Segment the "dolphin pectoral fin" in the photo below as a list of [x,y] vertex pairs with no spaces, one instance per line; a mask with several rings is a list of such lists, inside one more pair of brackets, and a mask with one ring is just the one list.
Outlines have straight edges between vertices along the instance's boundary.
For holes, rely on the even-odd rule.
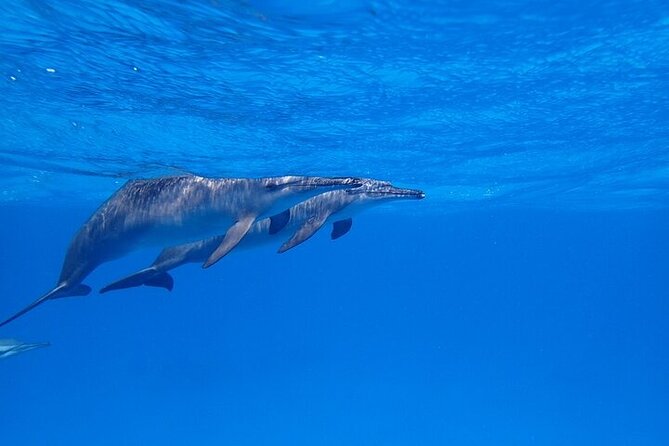
[[333,223],[331,235],[331,240],[335,240],[343,236],[349,232],[351,228],[352,224],[352,218],[348,218],[346,219],[340,220]]
[[308,239],[320,229],[327,219],[330,213],[324,213],[310,218],[294,233],[292,237],[279,248],[278,253],[282,253],[300,244]]
[[[7,319],[0,323],[0,327],[1,327],[9,323],[35,308],[48,300],[62,297],[66,297],[74,295],[83,295],[81,294],[70,294],[66,284],[62,284],[42,296]],[[76,291],[83,292],[87,290],[86,294],[90,293],[90,287],[83,285],[79,285],[73,288]]]
[[138,287],[145,284],[149,280],[151,280],[156,274],[160,274],[155,269],[150,267],[137,272],[103,287],[100,291],[101,295],[109,291]]
[[168,291],[172,291],[174,283],[172,276],[166,272],[162,272],[147,280],[144,284],[148,286],[154,287],[158,287],[167,289]]
[[213,265],[234,248],[246,234],[255,220],[256,216],[248,216],[240,219],[232,226],[227,231],[223,240],[216,250],[210,255],[203,265],[203,268],[207,268]]
[[272,235],[277,233],[283,229],[288,223],[290,219],[290,210],[286,208],[286,210],[269,218],[270,220],[269,234]]

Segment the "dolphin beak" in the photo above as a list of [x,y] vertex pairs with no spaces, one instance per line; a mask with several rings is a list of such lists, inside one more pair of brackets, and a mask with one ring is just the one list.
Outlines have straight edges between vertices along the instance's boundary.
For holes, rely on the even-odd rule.
[[414,199],[425,199],[425,194],[422,190],[410,189],[394,188],[394,187],[386,193],[389,195],[405,198]]

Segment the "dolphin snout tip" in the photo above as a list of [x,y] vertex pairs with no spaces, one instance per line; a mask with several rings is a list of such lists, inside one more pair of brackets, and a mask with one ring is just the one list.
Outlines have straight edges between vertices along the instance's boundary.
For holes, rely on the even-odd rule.
[[426,196],[426,194],[422,191],[417,194],[417,199],[424,199]]

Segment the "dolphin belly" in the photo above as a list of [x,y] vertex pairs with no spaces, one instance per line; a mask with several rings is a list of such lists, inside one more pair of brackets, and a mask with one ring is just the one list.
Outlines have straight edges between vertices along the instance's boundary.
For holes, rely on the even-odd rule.
[[201,216],[181,222],[167,225],[156,225],[150,229],[142,232],[138,239],[136,246],[140,247],[169,246],[193,242],[225,234],[226,230],[234,223],[234,219],[229,216]]

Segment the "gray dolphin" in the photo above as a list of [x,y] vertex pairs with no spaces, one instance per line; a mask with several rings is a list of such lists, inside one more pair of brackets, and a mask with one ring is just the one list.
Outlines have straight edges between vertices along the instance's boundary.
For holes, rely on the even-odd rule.
[[341,189],[361,186],[362,179],[342,176],[338,178],[291,176],[252,179],[222,178],[207,178],[196,176],[176,176],[153,179],[129,181],[98,208],[76,234],[68,249],[56,287],[0,324],[1,327],[50,299],[90,294],[91,288],[81,283],[85,277],[101,264],[120,257],[141,246],[188,242],[224,233],[220,243],[205,260],[203,267],[210,267],[236,246],[260,215],[270,215],[327,189]]
[[38,348],[45,347],[51,345],[48,343],[25,343],[12,339],[0,339],[0,359],[15,355],[20,353]]
[[[365,179],[362,186],[354,189],[337,190],[325,192],[308,199],[279,214],[255,222],[237,249],[248,248],[273,242],[272,235],[281,230],[295,229],[293,236],[279,248],[280,254],[308,239],[330,218],[336,214],[338,220],[333,223],[331,238],[336,239],[346,234],[351,228],[353,215],[374,205],[393,199],[421,199],[425,197],[423,191],[393,187],[389,182]],[[144,285],[164,288],[171,291],[173,287],[173,278],[167,271],[188,263],[198,263],[207,259],[220,243],[223,235],[203,240],[171,247],[164,249],[150,266],[124,278],[110,284],[101,289],[100,293]]]

